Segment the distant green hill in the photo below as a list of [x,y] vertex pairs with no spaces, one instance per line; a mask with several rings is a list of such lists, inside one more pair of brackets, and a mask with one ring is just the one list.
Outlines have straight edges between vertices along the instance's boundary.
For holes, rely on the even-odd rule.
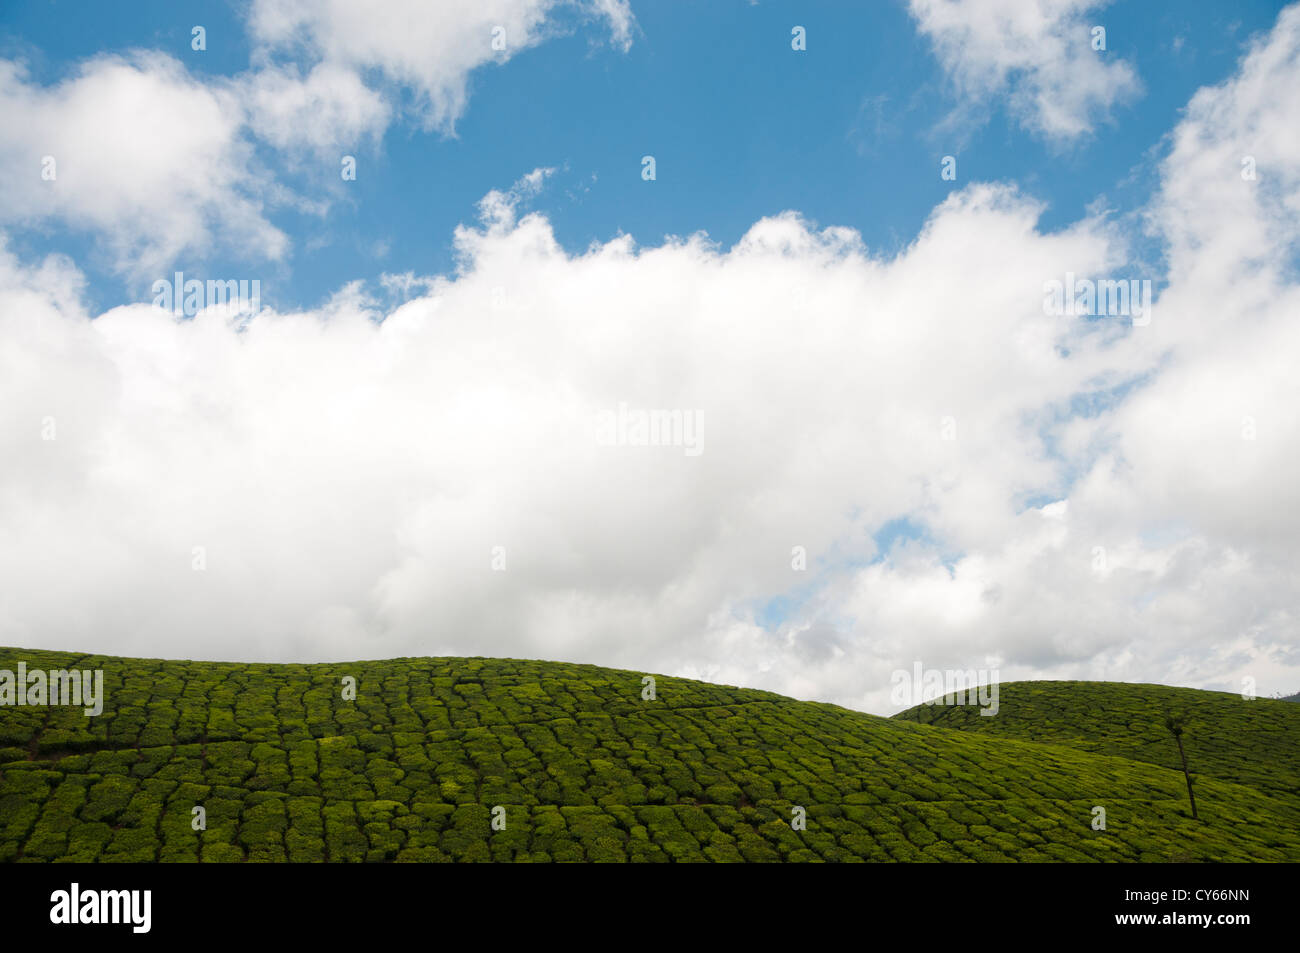
[[1119,756],[1172,769],[1181,768],[1176,743],[1164,726],[1165,715],[1182,714],[1188,719],[1184,742],[1192,775],[1235,782],[1284,797],[1300,798],[1300,708],[1267,698],[1245,699],[1239,695],[1150,684],[1065,681],[1034,681],[1003,684],[999,689],[999,711],[995,717],[980,716],[978,709],[968,706],[920,705],[899,714],[894,718],[995,736],[1062,745],[1093,753]]
[[[1242,759],[1220,750],[1213,777],[1208,755],[1197,755],[1196,712],[1189,736],[1202,822],[1189,818],[1183,776],[1152,747],[1149,761],[1109,715],[1138,687],[1076,683],[1097,723],[1045,744],[985,725],[948,728],[889,719],[760,692],[658,676],[654,701],[642,700],[642,673],[563,663],[469,658],[422,658],[320,665],[259,665],[140,660],[0,648],[0,668],[103,668],[106,700],[103,716],[87,719],[78,708],[0,708],[0,860],[195,861],[777,861],[1033,861],[1300,860],[1300,802],[1279,785],[1257,785],[1266,755],[1255,739],[1275,730],[1273,702],[1235,712],[1223,737],[1239,736]],[[1017,717],[1016,686],[1004,685],[1002,706],[1009,722]],[[1106,808],[1106,831],[1091,829],[1095,805]],[[207,830],[192,830],[192,808],[205,808]],[[356,678],[356,701],[342,698],[343,677]],[[1109,750],[1081,750],[1078,739],[1091,737]],[[797,807],[806,810],[806,830],[792,829]],[[1282,732],[1294,743],[1296,722],[1276,722]]]

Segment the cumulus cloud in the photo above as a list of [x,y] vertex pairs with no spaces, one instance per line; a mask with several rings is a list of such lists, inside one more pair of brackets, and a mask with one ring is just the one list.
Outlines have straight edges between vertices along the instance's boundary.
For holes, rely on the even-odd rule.
[[[1119,330],[1043,318],[1039,275],[1111,260],[1106,238],[1087,227],[1047,236],[1034,229],[1039,207],[1005,188],[976,186],[945,202],[912,248],[893,262],[872,259],[848,229],[816,230],[791,214],[758,222],[736,247],[724,253],[700,237],[640,251],[625,237],[572,257],[559,248],[543,216],[514,219],[487,204],[484,227],[456,233],[464,270],[376,322],[361,296],[343,294],[325,314],[264,314],[250,320],[213,310],[186,321],[141,305],[119,308],[92,320],[46,307],[38,331],[23,308],[3,307],[10,359],[43,373],[6,382],[12,458],[58,471],[65,494],[40,506],[26,465],[11,470],[2,521],[15,532],[0,573],[30,582],[14,590],[0,621],[0,638],[24,644],[94,638],[136,653],[175,654],[181,630],[187,655],[291,658],[450,652],[573,658],[665,670],[760,659],[738,681],[829,691],[759,630],[743,656],[715,640],[753,622],[756,604],[795,585],[791,547],[806,547],[816,587],[832,584],[848,563],[874,558],[873,530],[903,513],[926,512],[955,539],[976,542],[1016,514],[1007,487],[1052,480],[1055,466],[1026,417],[1084,387],[1107,367]],[[617,406],[702,414],[705,452],[691,457],[680,444],[611,447],[598,441],[593,422]],[[838,642],[823,638],[813,657],[828,666]],[[959,440],[942,439],[942,418],[957,415]],[[40,440],[45,418],[57,420],[57,440]],[[192,570],[193,548],[201,547],[206,571]],[[1021,270],[1005,273],[1008,248]],[[774,652],[782,665],[760,670]]]
[[0,225],[31,226],[56,221],[92,233],[101,240],[114,268],[138,276],[154,276],[181,253],[204,254],[218,243],[264,260],[280,258],[287,250],[288,238],[266,218],[263,196],[267,178],[253,165],[252,148],[240,133],[245,114],[232,91],[194,79],[173,57],[144,51],[129,57],[103,56],[84,62],[75,74],[50,88],[32,83],[18,64],[0,60],[0,109],[7,119],[0,127],[0,174],[7,185],[0,195]]
[[391,119],[391,108],[382,95],[366,86],[355,72],[331,64],[319,63],[304,76],[295,66],[269,67],[249,73],[239,79],[238,86],[244,91],[249,125],[257,137],[291,156],[299,153],[338,156],[340,152],[367,141],[376,147]]
[[1056,445],[1077,474],[1056,504],[1023,513],[1000,529],[993,525],[951,565],[935,552],[909,553],[863,571],[852,588],[850,618],[870,619],[888,656],[920,642],[942,656],[1000,659],[1010,672],[1148,680],[1240,690],[1245,676],[1283,688],[1294,681],[1300,653],[1295,634],[1300,597],[1294,557],[1300,540],[1300,392],[1290,360],[1300,349],[1296,263],[1300,194],[1300,103],[1275,94],[1300,80],[1300,8],[1292,8],[1254,46],[1229,82],[1199,91],[1174,133],[1147,221],[1168,250],[1168,281],[1149,327],[1135,328],[1115,354],[1140,380],[1131,391],[1096,415],[1075,414],[1065,419]]
[[[539,169],[480,203],[481,221],[455,231],[458,271],[448,276],[390,275],[382,287],[402,303],[383,307],[353,283],[319,310],[246,316],[212,308],[189,320],[136,304],[91,317],[80,304],[75,269],[61,258],[30,265],[0,256],[0,643],[154,656],[289,660],[464,654],[565,659],[710,678],[888,712],[892,670],[998,668],[1002,677],[1112,678],[1238,689],[1247,675],[1265,692],[1291,687],[1300,670],[1296,641],[1300,402],[1287,359],[1297,352],[1296,217],[1300,170],[1300,102],[1267,93],[1300,82],[1300,12],[1287,11],[1227,84],[1198,92],[1173,135],[1146,221],[1168,248],[1168,275],[1148,325],[1045,315],[1043,284],[1065,274],[1126,276],[1125,235],[1103,217],[1044,233],[1038,203],[1008,186],[972,184],[942,202],[912,244],[892,258],[873,255],[852,229],[816,227],[792,212],[760,220],[730,249],[697,235],[643,248],[626,235],[572,255],[558,245],[546,216],[520,208],[546,179]],[[637,439],[638,414],[658,412],[658,440]],[[697,455],[674,421],[699,423]],[[1241,176],[1249,154],[1259,176]]]
[[909,0],[909,9],[921,32],[929,38],[941,63],[955,85],[966,109],[997,95],[1008,95],[1010,108],[1024,126],[1059,144],[1073,141],[1091,131],[1098,120],[1106,117],[1114,106],[1136,97],[1142,87],[1134,69],[1111,52],[1093,50],[1090,30],[1097,22],[1087,15],[1107,6],[1110,0]]
[[[341,0],[310,7],[271,0],[258,0],[249,11],[249,27],[258,46],[253,67],[233,78],[192,75],[177,59],[155,51],[99,56],[81,63],[73,75],[49,87],[32,81],[21,63],[0,59],[0,106],[7,120],[0,129],[0,173],[7,185],[0,195],[0,226],[17,229],[65,225],[93,236],[104,251],[108,266],[139,284],[153,279],[182,257],[192,262],[222,251],[262,263],[286,258],[291,246],[287,235],[270,220],[277,206],[320,215],[328,211],[337,180],[313,183],[310,194],[300,194],[287,184],[307,160],[379,145],[395,114],[394,93],[399,86],[415,91],[417,118],[446,131],[466,107],[469,74],[484,63],[501,62],[555,34],[557,12],[570,9],[607,24],[615,43],[626,48],[635,24],[625,0],[498,0],[457,3],[393,2],[386,11]],[[495,29],[505,48],[493,50]],[[369,74],[388,83],[367,84]]]
[[377,73],[388,83],[413,92],[415,111],[427,128],[450,131],[467,106],[470,73],[485,64],[504,61],[555,33],[554,15],[569,9],[606,22],[615,45],[628,49],[635,23],[627,0],[443,0],[435,4],[419,0],[387,0],[381,3],[357,4],[347,0],[333,0],[307,5],[287,0],[255,0],[249,14],[250,33],[265,51],[299,53],[338,68]]

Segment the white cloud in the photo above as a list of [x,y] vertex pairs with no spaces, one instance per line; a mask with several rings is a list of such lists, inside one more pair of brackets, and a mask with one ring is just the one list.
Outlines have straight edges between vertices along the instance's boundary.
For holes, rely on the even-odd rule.
[[379,93],[368,88],[354,71],[321,62],[303,76],[296,67],[271,67],[250,73],[240,78],[239,83],[244,92],[249,124],[258,138],[289,154],[304,152],[335,156],[366,142],[376,147],[390,120],[392,109]]
[[[1158,305],[1165,318],[1153,322],[1145,345],[1160,356],[1162,373],[1116,412],[1114,424],[1126,470],[1110,479],[1142,483],[1145,517],[1171,522],[1192,520],[1221,545],[1256,555],[1255,572],[1293,562],[1300,536],[1300,384],[1294,372],[1294,356],[1300,353],[1300,283],[1300,99],[1278,91],[1295,89],[1300,78],[1300,6],[1283,11],[1274,30],[1255,44],[1236,75],[1224,84],[1197,92],[1175,132],[1149,220],[1168,243],[1170,285]],[[1242,176],[1246,156],[1254,160],[1256,179]]]
[[[317,311],[237,320],[212,311],[187,322],[137,304],[90,319],[78,305],[76,273],[61,259],[28,268],[0,255],[0,643],[173,657],[301,660],[456,654],[557,658],[715,678],[884,712],[894,668],[999,668],[1003,677],[1113,678],[1236,688],[1247,674],[1266,692],[1293,688],[1300,673],[1294,555],[1300,542],[1300,398],[1289,358],[1297,352],[1296,208],[1300,177],[1300,101],[1268,92],[1300,86],[1300,12],[1288,10],[1228,83],[1199,93],[1174,134],[1148,221],[1169,246],[1169,279],[1147,327],[1044,316],[1042,284],[1067,273],[1125,276],[1123,237],[1101,217],[1050,235],[1038,230],[1039,205],[1009,188],[973,184],[942,203],[913,244],[895,258],[872,257],[850,229],[816,229],[792,213],[761,220],[730,250],[697,236],[643,249],[624,236],[575,256],[560,249],[545,217],[517,208],[546,178],[540,169],[482,202],[483,224],[456,231],[460,271],[451,277],[390,276],[383,288],[406,301],[385,313],[355,284]],[[703,412],[704,453],[691,457],[679,446],[601,446],[593,433],[597,413],[619,406]],[[922,532],[880,554],[872,536],[902,518]],[[1082,414],[1077,399],[1116,391],[1125,396]],[[1255,155],[1260,178],[1242,180],[1241,155]],[[808,571],[791,570],[791,547],[807,548]],[[191,569],[193,548],[204,547],[206,572]]]
[[1092,46],[1091,27],[1105,24],[1087,15],[1106,7],[1110,0],[909,0],[909,9],[919,28],[932,42],[940,62],[956,86],[966,111],[995,95],[1008,94],[1010,108],[1023,125],[1060,144],[1087,134],[1114,106],[1134,98],[1142,87],[1133,68],[1110,51],[1095,51]]
[[[664,670],[722,660],[699,631],[712,616],[721,632],[750,619],[748,605],[791,587],[790,547],[807,546],[817,576],[837,549],[843,558],[870,557],[873,527],[918,507],[953,513],[953,532],[977,538],[1013,515],[1004,490],[1024,479],[1049,479],[1053,466],[1022,418],[1047,400],[1064,399],[1105,366],[1108,334],[1042,316],[1040,275],[1108,259],[1104,237],[1084,229],[1044,237],[1034,230],[1037,207],[1003,188],[973,187],[949,199],[906,255],[891,263],[869,259],[850,230],[815,231],[792,215],[762,221],[729,253],[696,239],[639,251],[622,238],[574,258],[559,248],[544,217],[485,214],[485,228],[457,232],[464,270],[376,323],[354,288],[321,314],[265,315],[245,322],[208,312],[189,322],[137,305],[95,317],[46,318],[36,333],[24,308],[2,305],[4,359],[42,372],[0,384],[11,468],[2,479],[0,523],[13,543],[0,552],[0,576],[17,581],[0,617],[0,640],[20,644],[95,642],[101,650],[176,654],[216,657],[347,657],[446,652],[563,657]],[[600,447],[592,435],[596,414],[619,404],[703,412],[706,452],[693,458],[677,447]],[[746,672],[742,681],[800,685],[809,673],[785,658],[783,670]],[[65,493],[42,501],[33,471],[56,471]],[[964,429],[956,445],[940,441],[940,416],[956,412]],[[39,439],[44,416],[58,418],[58,441]],[[207,572],[191,571],[192,547],[206,548]],[[507,571],[491,570],[492,546],[505,546]],[[1075,353],[1065,361],[1055,346],[1067,338]]]
[[515,223],[519,206],[537,196],[541,191],[546,181],[556,170],[552,167],[539,167],[521,177],[506,191],[493,189],[479,201],[477,205],[482,221],[492,230],[508,229]]
[[[193,79],[173,58],[157,53],[138,53],[129,58],[106,56],[84,62],[76,74],[51,88],[31,84],[18,64],[0,60],[0,110],[7,119],[0,127],[0,176],[7,185],[0,195],[0,224],[26,226],[58,221],[102,238],[113,267],[141,278],[158,274],[181,253],[208,253],[217,241],[264,260],[280,258],[287,249],[287,237],[266,219],[261,194],[268,183],[252,162],[251,148],[240,133],[244,113],[232,92]],[[54,179],[44,177],[47,156],[53,158]]]
[[[578,3],[555,0],[497,0],[454,3],[390,3],[386,12],[342,0],[308,8],[275,0],[258,0],[250,11],[250,28],[259,44],[255,67],[234,77],[207,78],[190,74],[178,60],[153,50],[86,60],[71,77],[49,87],[32,82],[20,64],[0,59],[0,173],[7,185],[0,195],[0,227],[28,230],[63,224],[98,239],[110,267],[143,286],[181,259],[196,263],[219,251],[262,263],[284,259],[291,243],[269,217],[275,207],[290,206],[308,214],[324,214],[339,187],[337,177],[311,183],[311,194],[298,194],[285,184],[308,160],[378,146],[395,112],[390,89],[372,88],[362,76],[370,72],[416,92],[417,114],[426,124],[448,130],[466,106],[469,73],[482,64],[502,61],[554,34],[556,12],[569,9],[606,22],[616,43],[627,47],[634,24],[625,0]],[[307,54],[308,64],[276,62],[275,53]],[[494,27],[504,29],[504,51],[491,47]],[[258,162],[255,139],[273,148]]]
[[439,0],[392,0],[360,4],[345,0],[332,0],[306,5],[289,0],[255,0],[250,10],[249,25],[253,38],[268,51],[303,52],[337,68],[377,72],[387,81],[414,93],[416,111],[426,127],[449,131],[467,107],[469,75],[476,69],[491,62],[503,62],[524,49],[537,45],[554,32],[554,15],[569,8],[607,22],[614,42],[625,50],[630,44],[634,21],[627,0]]

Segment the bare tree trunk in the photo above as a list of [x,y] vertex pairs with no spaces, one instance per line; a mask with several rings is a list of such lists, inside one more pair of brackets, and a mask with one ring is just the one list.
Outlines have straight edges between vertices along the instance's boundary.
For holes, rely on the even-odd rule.
[[1184,751],[1180,735],[1175,735],[1179,750],[1188,790],[1192,814],[1193,819],[1198,819],[1197,811],[1190,776]]

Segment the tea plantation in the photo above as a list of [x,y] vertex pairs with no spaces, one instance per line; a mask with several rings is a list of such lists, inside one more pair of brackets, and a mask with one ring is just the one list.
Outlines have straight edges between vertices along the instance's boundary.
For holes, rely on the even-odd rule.
[[999,689],[999,714],[995,717],[983,717],[971,706],[920,705],[899,714],[894,718],[997,736],[1066,745],[1083,751],[1111,755],[1181,770],[1176,743],[1164,725],[1165,716],[1180,714],[1188,718],[1184,741],[1193,778],[1210,777],[1236,782],[1285,798],[1300,798],[1300,707],[1278,699],[1246,699],[1239,695],[1147,684],[1065,681],[1035,681],[1004,684]]
[[[1228,703],[1201,692],[1088,683],[1002,686],[1001,715],[943,727],[901,717],[889,719],[760,692],[657,676],[655,699],[642,700],[642,674],[574,664],[475,658],[423,658],[320,665],[258,665],[141,660],[0,648],[0,669],[103,669],[103,715],[87,718],[80,707],[0,707],[0,861],[272,862],[457,861],[1300,861],[1300,799],[1291,785],[1298,721],[1273,715],[1281,701],[1231,709],[1210,755],[1198,705]],[[1187,737],[1201,821],[1189,818],[1183,774],[1142,720],[1177,700],[1191,717]],[[1093,830],[1094,807],[1105,808],[1106,830]],[[344,677],[356,679],[355,699],[344,698]],[[195,830],[195,807],[206,813],[206,829]]]

